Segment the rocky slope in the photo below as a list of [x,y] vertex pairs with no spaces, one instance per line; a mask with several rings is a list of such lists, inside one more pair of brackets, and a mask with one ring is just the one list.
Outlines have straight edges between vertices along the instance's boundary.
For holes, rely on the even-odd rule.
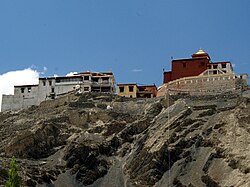
[[39,106],[16,112],[0,113],[0,186],[7,178],[7,171],[10,159],[14,155],[17,159],[24,186],[46,186],[69,187],[85,186],[92,187],[123,187],[150,186],[161,187],[172,186],[189,187],[193,186],[197,187],[208,186],[216,187],[223,186],[250,186],[250,100],[246,97],[231,95],[192,97],[170,97],[138,100],[109,95],[91,94],[82,94],[80,95],[69,95],[53,101],[46,101]]

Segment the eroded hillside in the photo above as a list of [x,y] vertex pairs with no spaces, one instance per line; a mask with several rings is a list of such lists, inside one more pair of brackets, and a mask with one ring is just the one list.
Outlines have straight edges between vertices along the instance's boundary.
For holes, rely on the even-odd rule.
[[39,106],[17,112],[0,113],[0,184],[4,184],[7,178],[7,171],[10,158],[14,155],[17,159],[24,186],[45,186],[72,187],[83,186],[96,187],[107,186],[111,187],[122,186],[126,187],[147,186],[163,187],[170,186],[241,186],[250,187],[250,99],[231,95],[192,97],[186,97],[143,99],[139,100],[108,95],[92,94],[82,94],[80,95],[69,95],[53,101],[46,101]]

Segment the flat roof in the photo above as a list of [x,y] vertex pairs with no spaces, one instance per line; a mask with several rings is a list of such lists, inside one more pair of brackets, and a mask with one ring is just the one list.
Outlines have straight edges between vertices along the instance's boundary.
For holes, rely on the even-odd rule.
[[39,85],[37,84],[35,85],[17,85],[13,86],[18,88],[19,86],[20,88],[23,87],[37,87]]
[[125,83],[123,84],[117,84],[117,86],[124,86],[133,85],[133,86],[138,84],[134,83]]
[[52,77],[47,77],[39,78],[39,80],[45,80],[58,79],[64,79],[77,78],[82,78],[82,76],[78,75],[73,75],[71,76],[66,76]]
[[189,58],[184,59],[186,58],[183,59],[176,59],[172,60],[172,62],[185,61],[199,60],[204,59],[210,59],[206,56],[202,56],[204,57]]
[[142,85],[140,86],[136,86],[139,87],[156,87],[156,85]]
[[219,62],[213,62],[210,64],[223,64],[230,63],[231,65],[231,62],[229,61],[223,61]]
[[94,76],[100,76],[103,75],[101,76],[109,75],[113,75],[113,73],[111,72],[81,72],[76,74],[77,75],[86,74],[90,74]]

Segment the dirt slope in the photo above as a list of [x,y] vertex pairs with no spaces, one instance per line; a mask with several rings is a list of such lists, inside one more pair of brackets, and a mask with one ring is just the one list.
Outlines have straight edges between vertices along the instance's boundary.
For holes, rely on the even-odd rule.
[[[107,186],[111,187],[122,186],[126,187],[147,186],[163,187],[170,186],[193,186],[197,187],[208,186],[232,186],[249,187],[250,185],[250,98],[233,95],[190,97],[185,96],[148,99],[139,100],[109,95],[93,94],[83,94],[81,95],[69,95],[53,101],[46,101],[39,106],[16,112],[0,113],[0,185],[6,181],[9,161],[13,154],[17,159],[24,186],[46,186],[69,187],[81,186],[96,187]],[[107,109],[108,105],[113,108]]]

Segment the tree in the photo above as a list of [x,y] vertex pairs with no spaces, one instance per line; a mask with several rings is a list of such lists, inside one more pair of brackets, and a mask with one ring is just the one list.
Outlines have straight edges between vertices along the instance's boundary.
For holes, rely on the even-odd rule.
[[12,157],[10,164],[10,168],[8,172],[8,180],[5,185],[5,187],[19,187],[21,183],[21,179],[18,175],[17,171],[18,169],[15,157]]

